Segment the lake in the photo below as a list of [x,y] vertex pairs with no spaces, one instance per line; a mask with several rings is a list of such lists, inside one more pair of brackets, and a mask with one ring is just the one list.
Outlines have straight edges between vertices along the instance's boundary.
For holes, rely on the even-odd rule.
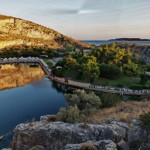
[[[9,132],[18,124],[23,122],[30,121],[34,118],[38,121],[41,115],[51,114],[55,114],[58,112],[59,108],[65,106],[66,102],[62,91],[57,89],[53,83],[49,79],[45,78],[42,79],[38,80],[31,83],[27,85],[20,87],[6,90],[0,91],[0,135],[4,135],[7,134],[9,135]],[[2,142],[0,142],[0,149],[4,148],[3,147],[8,145],[8,144],[11,140],[12,136],[9,136]]]

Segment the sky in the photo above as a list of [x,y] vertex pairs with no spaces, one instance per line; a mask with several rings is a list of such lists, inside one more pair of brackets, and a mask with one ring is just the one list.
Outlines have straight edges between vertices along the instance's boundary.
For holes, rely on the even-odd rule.
[[131,38],[146,38],[150,39],[150,0],[0,0],[0,14],[12,16],[32,21],[39,24],[49,27],[53,29],[70,37],[74,38],[78,40],[103,40],[126,37]]

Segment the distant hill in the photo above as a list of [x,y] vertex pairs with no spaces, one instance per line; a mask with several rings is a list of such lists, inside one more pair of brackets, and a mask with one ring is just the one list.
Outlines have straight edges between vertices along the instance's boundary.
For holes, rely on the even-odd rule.
[[71,44],[73,45],[77,48],[87,48],[91,46],[85,43],[81,42],[80,42],[64,35],[54,30],[40,25],[32,22],[17,18],[8,16],[0,15],[0,49],[7,48],[5,47],[10,47],[19,46],[19,47],[23,46],[23,48],[26,44],[26,46],[39,47],[47,45],[45,46],[47,47],[57,49],[66,46],[67,44]]
[[118,41],[150,41],[150,39],[146,39],[136,38],[116,38],[118,39],[113,39],[111,40]]

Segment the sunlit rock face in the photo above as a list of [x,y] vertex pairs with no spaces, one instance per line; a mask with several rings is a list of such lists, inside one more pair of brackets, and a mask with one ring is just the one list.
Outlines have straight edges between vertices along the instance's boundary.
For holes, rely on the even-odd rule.
[[72,44],[76,47],[85,47],[85,48],[89,47],[89,45],[84,43],[82,43],[73,39],[63,35],[58,32],[53,30],[54,29],[47,28],[43,26],[36,24],[32,22],[17,18],[0,15],[0,49],[6,48],[7,47],[23,45],[34,46],[42,46],[46,45],[51,48],[57,49],[58,48],[63,47],[67,44]]
[[45,75],[43,71],[40,66],[31,66],[23,64],[19,64],[21,65],[2,65],[0,68],[0,90],[4,89],[13,88],[25,85],[34,81],[34,80],[38,80],[44,78]]

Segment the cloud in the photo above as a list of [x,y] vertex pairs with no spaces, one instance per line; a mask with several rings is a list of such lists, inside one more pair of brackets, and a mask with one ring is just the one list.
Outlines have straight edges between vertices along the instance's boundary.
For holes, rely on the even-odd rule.
[[84,10],[80,10],[79,9],[78,14],[93,14],[101,12],[98,10],[92,10],[88,9],[90,10],[86,9],[82,9]]

